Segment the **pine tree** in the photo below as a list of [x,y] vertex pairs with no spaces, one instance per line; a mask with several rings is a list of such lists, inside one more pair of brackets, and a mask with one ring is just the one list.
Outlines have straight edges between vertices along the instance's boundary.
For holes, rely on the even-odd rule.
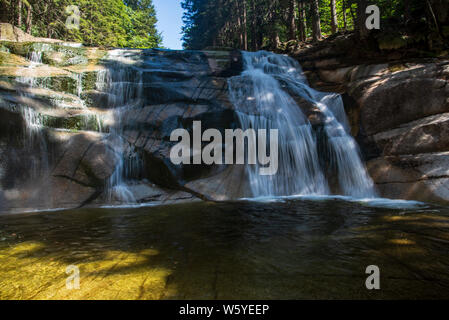
[[68,41],[75,41],[90,45],[100,45],[116,47],[153,48],[161,44],[162,39],[156,28],[156,13],[151,0],[94,0],[79,0],[75,2],[80,12],[80,26],[79,30],[67,28],[65,24],[68,16],[66,7],[75,3],[69,0],[0,0],[1,8],[8,8],[0,16],[1,22],[8,22],[35,36],[42,37],[56,38]]

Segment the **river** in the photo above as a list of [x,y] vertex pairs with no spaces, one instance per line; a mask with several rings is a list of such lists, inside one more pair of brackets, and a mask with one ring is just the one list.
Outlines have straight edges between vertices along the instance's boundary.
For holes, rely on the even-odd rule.
[[[122,208],[96,208],[0,216],[0,299],[312,299],[449,298],[449,208],[412,202],[373,199],[364,201],[341,197],[285,197],[215,203],[205,202],[166,206],[146,206]],[[364,272],[370,264],[380,268],[380,290],[367,290],[365,282],[368,275]],[[67,266],[76,266],[80,272],[80,287],[77,291],[66,288]]]

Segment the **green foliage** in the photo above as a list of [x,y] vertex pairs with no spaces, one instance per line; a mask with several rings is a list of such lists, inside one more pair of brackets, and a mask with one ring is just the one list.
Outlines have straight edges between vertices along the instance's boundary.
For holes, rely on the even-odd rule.
[[[24,0],[0,0],[2,7],[8,8],[8,13],[1,16],[2,21],[10,22],[35,36],[57,38],[62,40],[79,42],[89,45],[97,45],[115,47],[152,48],[158,47],[163,39],[156,29],[156,15],[152,0],[79,0],[75,1],[69,0],[27,0],[26,5]],[[79,7],[80,13],[80,29],[68,29],[65,24],[69,15],[65,10],[68,5],[75,5]],[[19,11],[20,7],[21,19],[19,24]]]
[[[293,40],[306,40],[302,35],[319,39],[323,36],[330,36],[333,32],[331,25],[331,0],[182,0],[182,5],[185,11],[183,33],[184,47],[192,49],[199,49],[210,46],[220,46],[254,50],[263,48],[274,49],[280,47],[280,43],[289,43]],[[381,15],[381,31],[385,33],[407,30],[417,35],[417,31],[427,34],[434,32],[438,33],[443,37],[447,38],[449,21],[449,1],[445,0],[335,0],[338,31],[354,30],[360,32],[364,28],[366,17],[364,7],[374,4],[379,7]],[[319,3],[317,7],[313,5],[315,1]],[[292,33],[297,39],[292,39]]]
[[[201,48],[218,45],[241,48],[245,47],[245,33],[247,38],[246,46],[253,49],[259,49],[263,47],[273,47],[277,41],[285,42],[291,40],[288,35],[295,34],[299,37],[301,30],[305,24],[304,33],[308,36],[312,35],[313,11],[310,0],[184,0],[182,4],[185,11],[184,18],[183,39],[185,48]],[[338,21],[342,29],[345,23],[347,29],[353,28],[354,24],[350,11],[349,0],[336,0]],[[330,0],[319,0],[319,16],[321,16],[322,32],[326,35],[331,33],[330,21],[331,19]],[[343,11],[343,2],[346,2],[345,10]],[[346,23],[342,22],[346,17]],[[347,13],[344,17],[342,12]],[[292,14],[294,23],[292,24]]]

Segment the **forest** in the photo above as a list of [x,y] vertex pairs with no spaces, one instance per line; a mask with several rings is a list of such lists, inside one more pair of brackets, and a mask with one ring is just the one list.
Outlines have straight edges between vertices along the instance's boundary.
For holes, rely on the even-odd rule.
[[261,49],[276,50],[280,44],[290,41],[316,41],[340,31],[355,31],[362,39],[368,33],[365,24],[367,17],[365,10],[368,5],[376,4],[379,8],[381,16],[381,30],[389,32],[397,32],[401,30],[419,30],[426,34],[435,33],[439,36],[447,36],[449,30],[441,23],[448,20],[448,0],[442,0],[283,0],[184,0],[182,4],[185,11],[184,18],[183,38],[185,47],[191,49],[199,49],[212,46],[230,47],[246,50],[256,51]]
[[[28,33],[38,37],[45,37],[78,42],[91,46],[96,45],[114,47],[152,48],[161,46],[162,38],[156,29],[156,13],[151,0],[80,0],[76,1],[66,0],[0,0],[1,10],[0,22],[8,22]],[[79,29],[66,29],[66,20],[74,11],[66,11],[67,7],[75,4],[79,9]]]

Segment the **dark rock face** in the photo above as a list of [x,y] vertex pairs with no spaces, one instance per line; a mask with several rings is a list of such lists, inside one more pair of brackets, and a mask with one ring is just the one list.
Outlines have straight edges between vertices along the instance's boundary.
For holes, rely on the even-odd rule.
[[[139,169],[135,172],[124,172],[132,180],[126,188],[136,202],[148,202],[163,203],[177,201],[191,201],[199,198],[216,200],[245,195],[246,188],[242,184],[243,168],[232,169],[225,166],[175,165],[170,161],[170,150],[176,143],[169,140],[173,130],[183,128],[191,132],[193,121],[202,121],[202,129],[215,128],[221,131],[237,127],[236,116],[228,97],[227,78],[241,73],[243,67],[240,51],[201,51],[123,50],[118,58],[104,59],[99,65],[82,67],[80,72],[65,66],[74,64],[66,59],[67,53],[59,47],[43,54],[44,62],[50,62],[57,67],[43,65],[25,66],[27,73],[37,77],[0,76],[0,189],[1,211],[22,211],[27,209],[68,208],[89,205],[118,204],[124,200],[110,194],[110,182],[122,162],[126,163],[132,155],[139,159]],[[86,50],[87,57],[80,60],[89,61],[88,56],[93,54]],[[24,57],[29,55],[28,49],[24,53]]]
[[[185,129],[192,135],[194,121],[201,121],[203,131],[212,128],[217,129],[224,134],[225,129],[237,128],[238,121],[228,96],[227,77],[239,74],[243,70],[240,52],[156,51],[148,51],[136,56],[130,54],[128,58],[137,62],[142,83],[142,99],[136,107],[126,108],[113,115],[113,123],[121,123],[113,129],[119,131],[127,147],[139,153],[143,161],[143,177],[160,186],[174,190],[184,190],[202,199],[215,200],[233,197],[228,189],[218,189],[222,184],[222,171],[227,170],[226,166],[206,165],[174,165],[170,159],[170,150],[177,142],[170,141],[172,130]],[[208,178],[207,188],[191,188],[191,182]],[[228,184],[238,186],[242,184],[241,176],[237,176],[233,179],[227,179]],[[115,64],[113,68],[124,68]]]
[[427,116],[443,113],[449,111],[449,88],[447,85],[447,81],[443,76],[449,76],[449,69],[447,69],[447,74],[443,75],[440,68],[449,67],[449,65],[427,65],[417,66],[409,70],[400,71],[391,75],[385,75],[376,81],[368,85],[368,87],[360,90],[356,87],[351,91],[355,94],[358,90],[361,96],[357,99],[363,111],[361,121],[367,135],[375,134]]
[[[449,202],[449,179],[449,168],[446,156],[449,146],[448,134],[449,130],[448,114],[449,110],[449,87],[447,83],[449,76],[449,65],[446,61],[420,65],[410,65],[406,69],[382,75],[366,86],[358,98],[354,95],[360,107],[360,114],[361,142],[370,146],[371,150],[376,149],[377,157],[368,162],[368,168],[382,194],[389,197],[441,202],[445,203]],[[357,85],[351,92],[357,92]]]
[[433,202],[447,203],[449,198],[449,178],[448,174],[449,152],[442,152],[440,153],[426,153],[413,155],[387,156],[377,158],[368,162],[368,168],[376,182],[381,193],[387,195],[392,198],[403,199],[412,199]]
[[449,150],[449,113],[442,113],[403,124],[394,129],[386,131],[373,135],[372,139],[384,155],[397,155],[418,154],[436,152],[443,152]]
[[[136,202],[166,203],[175,201],[222,200],[250,196],[243,166],[208,165],[174,165],[170,160],[170,150],[176,143],[169,140],[173,130],[183,128],[192,134],[194,121],[201,121],[203,130],[214,128],[222,131],[239,127],[236,113],[228,95],[228,77],[240,74],[243,68],[240,53],[236,51],[197,51],[125,50],[109,53],[115,58],[102,58],[104,54],[95,49],[80,50],[57,45],[42,59],[53,65],[31,65],[25,58],[35,46],[15,44],[10,61],[19,61],[21,66],[0,66],[0,211],[23,211],[27,209],[68,208],[90,205],[119,204],[125,201],[111,191],[111,182],[121,169],[130,181],[126,190]],[[354,65],[327,47],[302,57],[312,83],[317,89],[342,93],[354,135],[360,144],[370,172],[382,194],[386,197],[449,202],[449,167],[447,163],[449,123],[449,62],[440,60],[431,60],[423,62],[382,62]],[[315,106],[298,96],[292,95],[314,127],[319,128],[325,120]],[[68,61],[74,56],[82,58]]]
[[386,52],[383,57],[378,51],[377,56],[362,55],[354,58],[352,62],[348,58],[341,55],[340,44],[345,48],[347,39],[333,43],[333,47],[309,49],[302,52],[298,59],[304,62],[312,85],[321,90],[330,90],[342,93],[347,114],[352,127],[352,133],[359,143],[370,174],[376,183],[381,195],[385,197],[449,203],[449,163],[447,157],[449,149],[449,124],[448,120],[449,104],[449,61],[442,59],[399,60]]

